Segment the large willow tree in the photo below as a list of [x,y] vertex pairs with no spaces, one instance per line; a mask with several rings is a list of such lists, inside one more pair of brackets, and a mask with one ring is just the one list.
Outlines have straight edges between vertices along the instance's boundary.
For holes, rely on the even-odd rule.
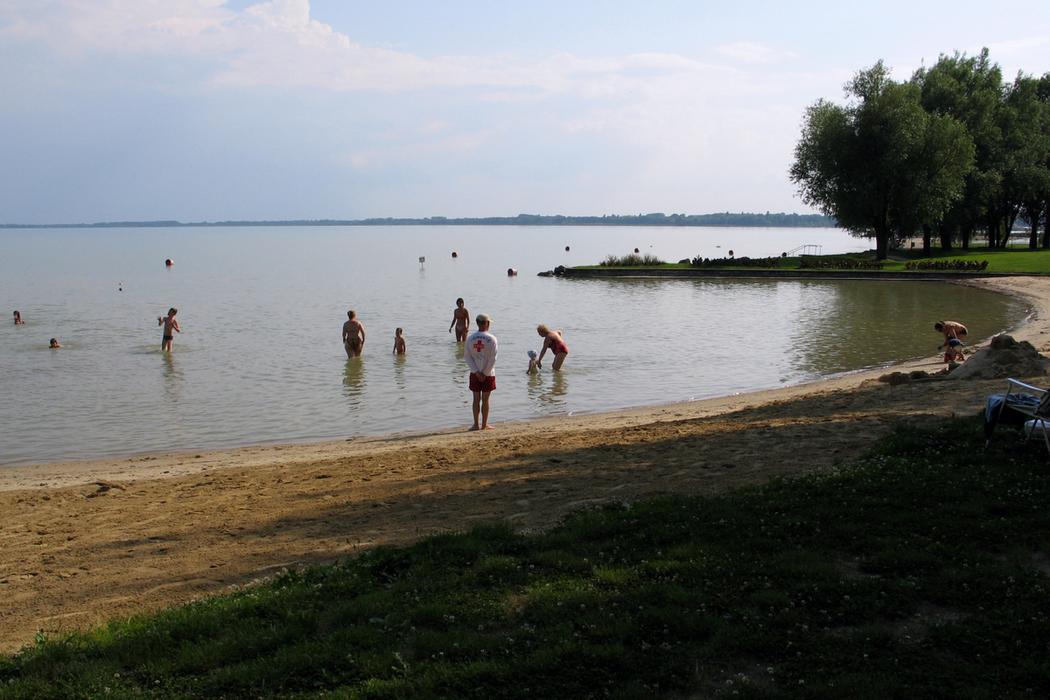
[[974,146],[963,126],[952,117],[931,114],[923,108],[919,86],[891,81],[888,69],[880,62],[858,74],[845,87],[848,102],[845,107],[821,100],[807,109],[790,176],[803,200],[836,220],[855,235],[875,238],[877,258],[886,259],[892,237],[912,235],[918,227],[936,222],[962,194],[965,176],[973,166]]

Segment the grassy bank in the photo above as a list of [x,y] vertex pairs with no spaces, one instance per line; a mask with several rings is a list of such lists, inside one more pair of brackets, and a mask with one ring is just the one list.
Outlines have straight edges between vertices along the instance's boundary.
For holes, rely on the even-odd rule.
[[429,539],[407,549],[380,549],[337,566],[285,574],[266,585],[62,639],[44,640],[0,662],[0,698],[90,697],[307,696],[329,691],[341,697],[628,697],[732,695],[742,697],[999,697],[1043,694],[1050,681],[1050,465],[1041,443],[1022,447],[1006,433],[985,453],[978,420],[971,417],[931,431],[902,430],[879,450],[838,471],[707,498],[678,498],[582,511],[546,534],[518,534],[500,524]]
[[[920,251],[914,250],[894,251],[890,259],[884,261],[881,270],[894,273],[909,272],[906,266],[911,261],[987,261],[988,265],[984,272],[1002,274],[1050,274],[1050,250],[1029,250],[1026,246],[990,251],[984,248],[977,248],[966,251],[957,250],[948,255],[935,254],[927,258],[922,256]],[[644,263],[641,257],[628,255],[619,259],[628,263],[623,265],[610,265],[608,260],[602,265],[579,266],[583,269],[599,269],[611,267],[653,267],[665,269],[705,269],[709,270],[726,269],[757,270],[769,269],[786,270],[799,269],[803,262],[802,258],[796,257],[778,258],[776,267],[764,267],[760,265],[736,265],[728,261],[721,265],[698,268],[686,263],[667,263],[660,265],[651,265]],[[815,256],[810,258],[823,261],[846,260],[874,260],[874,252],[839,255]]]

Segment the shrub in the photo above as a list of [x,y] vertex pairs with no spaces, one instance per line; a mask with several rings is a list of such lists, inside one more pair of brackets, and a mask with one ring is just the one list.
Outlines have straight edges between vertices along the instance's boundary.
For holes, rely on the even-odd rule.
[[966,260],[954,259],[952,260],[917,260],[907,262],[905,266],[906,270],[960,271],[969,272],[984,271],[988,265],[988,260]]
[[632,253],[621,257],[609,254],[605,260],[599,263],[600,266],[607,267],[656,266],[665,264],[665,261],[653,255],[649,254],[641,255]]
[[884,261],[852,257],[831,257],[801,256],[799,268],[838,270],[882,270]]
[[780,257],[753,258],[746,257],[736,258],[735,257],[710,259],[698,256],[691,259],[690,264],[694,267],[753,267],[774,268],[780,266],[781,261]]

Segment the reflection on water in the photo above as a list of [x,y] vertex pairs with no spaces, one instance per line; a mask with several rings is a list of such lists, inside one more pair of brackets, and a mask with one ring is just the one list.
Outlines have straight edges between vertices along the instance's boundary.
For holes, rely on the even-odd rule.
[[182,383],[182,373],[178,367],[172,352],[162,352],[163,374],[165,397],[170,402],[177,402],[179,398],[179,390]]
[[563,409],[568,405],[564,399],[567,393],[569,383],[567,370],[556,372],[551,371],[546,372],[542,371],[528,375],[528,394],[531,402],[545,413],[550,409]]
[[398,355],[393,353],[393,361],[394,383],[396,389],[400,392],[405,392],[407,385],[405,375],[405,365],[407,361],[407,354]]
[[349,401],[351,408],[359,408],[362,404],[362,400],[365,394],[364,367],[364,359],[361,357],[355,357],[346,359],[344,367],[343,378],[344,394]]

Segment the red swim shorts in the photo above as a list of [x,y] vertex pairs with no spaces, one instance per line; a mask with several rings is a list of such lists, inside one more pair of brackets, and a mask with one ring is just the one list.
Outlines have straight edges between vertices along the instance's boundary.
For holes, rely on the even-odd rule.
[[495,376],[485,376],[483,380],[479,381],[475,373],[470,373],[469,388],[471,391],[490,392],[496,389],[496,380]]

